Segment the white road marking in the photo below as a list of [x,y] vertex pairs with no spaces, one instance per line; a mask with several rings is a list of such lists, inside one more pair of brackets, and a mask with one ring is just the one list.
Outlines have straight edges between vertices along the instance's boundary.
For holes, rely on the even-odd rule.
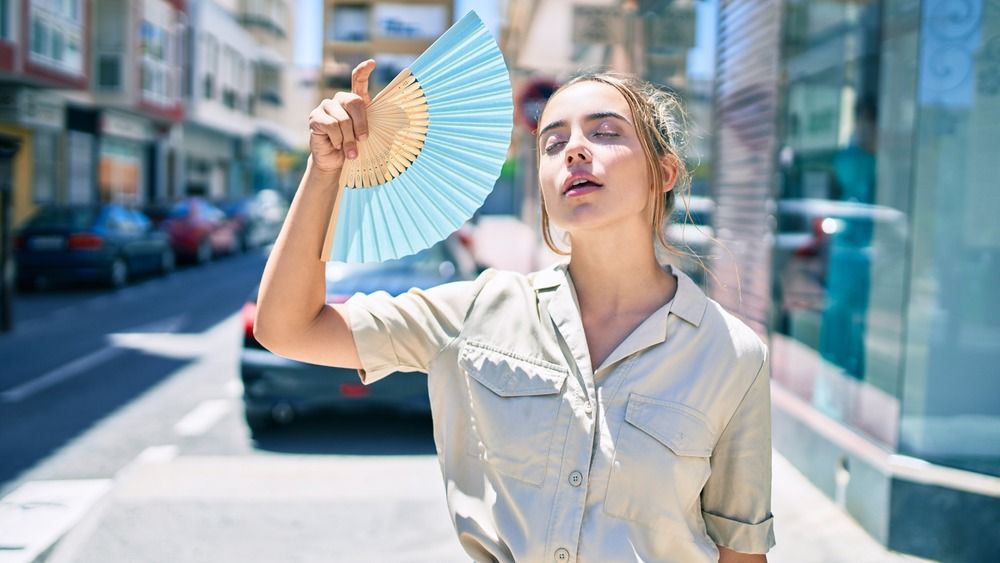
[[231,409],[231,402],[226,399],[213,399],[204,401],[201,403],[178,422],[174,427],[176,433],[183,436],[195,436],[200,435],[206,432],[224,416]]
[[109,346],[74,360],[39,377],[23,384],[0,393],[0,400],[8,403],[21,401],[40,392],[81,374],[99,364],[107,361],[123,353],[124,349]]
[[[0,402],[12,403],[21,401],[52,387],[82,374],[94,367],[115,358],[134,346],[127,346],[128,336],[138,334],[144,337],[148,336],[151,331],[170,331],[175,330],[182,324],[184,316],[180,315],[134,328],[135,333],[115,334],[107,336],[112,344],[96,351],[71,361],[36,378],[0,393]],[[117,340],[121,337],[125,337],[125,345],[120,345]],[[198,338],[192,334],[192,339]]]
[[225,392],[226,396],[235,398],[236,397],[241,397],[244,391],[242,382],[238,379],[230,379],[226,384],[225,388]]
[[0,563],[31,563],[77,523],[111,488],[111,480],[101,479],[97,480],[34,481],[24,483],[0,501]]
[[132,463],[138,464],[149,463],[166,463],[178,456],[179,448],[175,445],[161,445],[148,447],[141,452]]

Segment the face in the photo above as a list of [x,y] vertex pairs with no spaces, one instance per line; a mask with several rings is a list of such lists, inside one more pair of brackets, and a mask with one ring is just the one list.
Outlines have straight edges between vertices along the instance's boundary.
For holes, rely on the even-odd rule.
[[650,223],[649,204],[649,179],[646,169],[646,158],[636,131],[630,107],[621,93],[614,86],[586,80],[559,92],[550,100],[541,117],[538,141],[540,187],[551,223],[575,235],[632,224],[636,228],[647,229]]

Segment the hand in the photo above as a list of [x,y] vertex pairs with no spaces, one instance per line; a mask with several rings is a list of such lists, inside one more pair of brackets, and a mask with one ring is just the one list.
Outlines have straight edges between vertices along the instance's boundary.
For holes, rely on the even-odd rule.
[[339,171],[344,165],[345,158],[352,159],[357,157],[357,141],[366,139],[368,134],[367,113],[367,106],[370,102],[368,91],[369,78],[376,66],[374,60],[370,59],[359,64],[352,72],[352,92],[337,92],[332,99],[325,99],[309,114],[310,149],[313,166],[322,171],[329,172]]

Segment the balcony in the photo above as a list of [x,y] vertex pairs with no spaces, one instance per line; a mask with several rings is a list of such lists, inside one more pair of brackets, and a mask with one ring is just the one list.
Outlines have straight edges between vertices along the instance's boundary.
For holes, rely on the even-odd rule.
[[238,18],[241,25],[248,28],[252,27],[261,29],[269,32],[280,38],[286,38],[288,23],[288,3],[283,0],[240,0]]

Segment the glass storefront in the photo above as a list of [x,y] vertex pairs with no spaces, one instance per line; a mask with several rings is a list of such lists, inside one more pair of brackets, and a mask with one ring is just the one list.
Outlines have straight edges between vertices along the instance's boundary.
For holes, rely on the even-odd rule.
[[921,3],[920,48],[915,117],[915,157],[913,161],[912,256],[907,274],[910,280],[907,314],[906,376],[903,383],[900,451],[936,463],[1000,476],[1000,301],[993,293],[1000,278],[1000,195],[996,162],[1000,153],[1000,0],[961,1],[927,0]]
[[818,410],[861,433],[887,449],[945,465],[1000,475],[1000,381],[995,370],[1000,361],[1000,301],[990,295],[991,285],[1000,279],[1000,226],[993,218],[1000,208],[994,165],[1000,144],[1000,1],[799,1],[786,2],[782,44],[783,98],[780,111],[775,245],[772,262],[772,339],[774,379]]

